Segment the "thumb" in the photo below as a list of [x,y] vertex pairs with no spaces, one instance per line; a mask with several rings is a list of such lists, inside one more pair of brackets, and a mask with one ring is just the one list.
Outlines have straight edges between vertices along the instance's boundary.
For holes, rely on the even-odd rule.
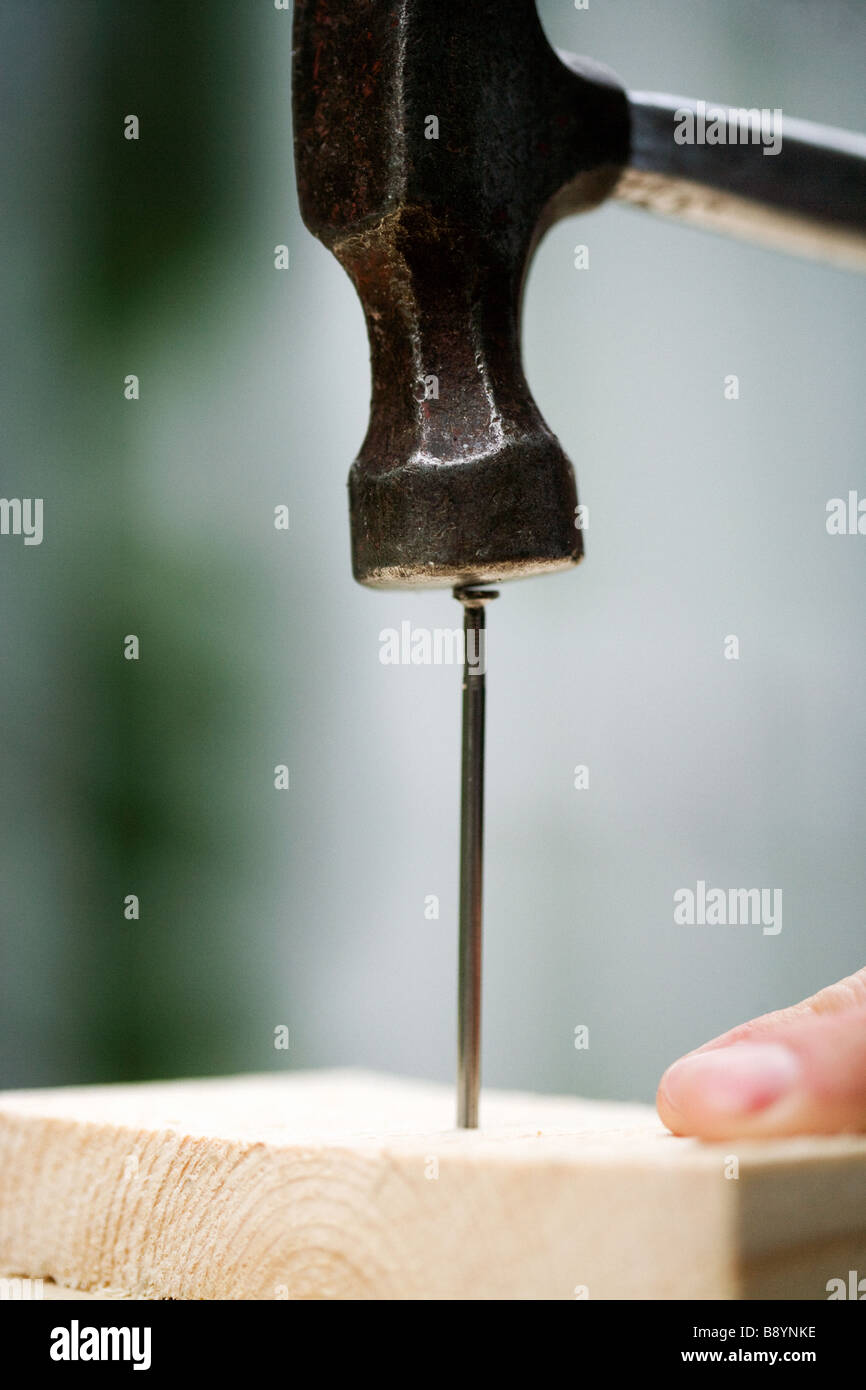
[[866,1131],[866,968],[798,1004],[743,1024],[675,1062],[663,1075],[657,1094],[657,1107],[663,1121],[675,1134],[714,1139]]

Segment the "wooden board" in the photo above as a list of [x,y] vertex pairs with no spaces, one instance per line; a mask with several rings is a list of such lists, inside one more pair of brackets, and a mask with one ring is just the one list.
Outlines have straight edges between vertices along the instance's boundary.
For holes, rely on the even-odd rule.
[[174,1299],[456,1299],[827,1298],[827,1281],[866,1271],[866,1138],[849,1137],[706,1145],[668,1135],[648,1107],[526,1095],[484,1093],[480,1132],[455,1132],[451,1087],[351,1072],[321,1072],[0,1094],[0,1275],[39,1278],[104,1297]]

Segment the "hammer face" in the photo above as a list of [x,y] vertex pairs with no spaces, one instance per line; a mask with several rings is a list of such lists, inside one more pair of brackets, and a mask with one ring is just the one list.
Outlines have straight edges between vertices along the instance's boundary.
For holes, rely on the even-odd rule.
[[534,403],[522,370],[519,340],[520,302],[527,261],[543,229],[555,215],[598,203],[615,185],[628,145],[627,102],[617,85],[585,77],[559,61],[545,40],[532,0],[374,0],[300,0],[296,3],[294,88],[296,161],[301,208],[307,226],[330,247],[352,278],[365,310],[371,352],[372,394],[369,431],[349,476],[354,573],[359,582],[380,586],[450,585],[494,581],[574,565],[582,554],[573,471]]
[[349,481],[354,576],[358,581],[374,587],[465,586],[527,576],[574,565],[582,556],[581,533],[575,525],[576,492],[573,469],[541,420],[534,438],[507,443],[455,465],[429,461],[414,462],[385,474],[364,467],[363,454],[353,466]]

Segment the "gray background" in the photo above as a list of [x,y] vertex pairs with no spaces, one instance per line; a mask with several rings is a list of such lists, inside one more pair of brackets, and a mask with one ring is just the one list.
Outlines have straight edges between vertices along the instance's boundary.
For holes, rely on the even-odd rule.
[[[44,545],[0,537],[2,1001],[0,1083],[7,1086],[351,1063],[449,1080],[454,1063],[459,673],[452,668],[383,668],[378,632],[393,625],[455,626],[460,614],[447,593],[371,593],[350,578],[345,477],[366,425],[369,380],[362,312],[343,270],[301,226],[294,193],[289,111],[290,17],[268,4],[40,4],[4,4],[2,305],[2,495],[45,497]],[[573,459],[592,520],[580,571],[507,587],[491,612],[484,1076],[490,1085],[650,1099],[660,1071],[675,1055],[754,1013],[785,1004],[864,964],[864,539],[826,536],[825,502],[864,485],[862,367],[866,337],[866,280],[610,207],[552,229],[531,268],[524,310],[525,369],[542,411]],[[866,12],[860,4],[594,0],[586,13],[563,0],[539,6],[551,42],[609,63],[630,86],[775,108],[839,126],[866,129],[862,77]],[[716,885],[783,889],[784,929],[675,927],[671,895],[701,877]],[[120,138],[129,111],[143,121],[138,146]],[[122,660],[122,638],[141,636],[139,664]],[[141,401],[122,399],[126,373],[141,376]],[[273,790],[273,766],[290,765],[291,791]],[[278,502],[292,509],[288,536],[271,525]],[[574,764],[590,765],[590,791],[572,789]],[[273,270],[273,246],[291,246],[291,270]],[[124,921],[122,900],[140,894],[141,921]],[[723,660],[725,634],[740,636],[740,662]],[[723,377],[739,374],[741,400],[724,401]],[[292,1049],[274,1052],[273,1028],[289,1025]],[[572,268],[576,243],[590,245],[590,271]],[[440,895],[441,919],[425,921],[424,896]],[[575,1025],[590,1026],[590,1050],[574,1050]]]

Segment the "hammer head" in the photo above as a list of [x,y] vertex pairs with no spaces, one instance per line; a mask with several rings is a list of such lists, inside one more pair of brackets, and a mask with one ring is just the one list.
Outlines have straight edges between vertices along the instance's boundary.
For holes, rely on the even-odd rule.
[[624,93],[606,72],[554,54],[543,34],[532,0],[296,0],[293,91],[296,171],[304,222],[334,253],[353,280],[365,311],[371,352],[372,392],[369,429],[349,478],[354,577],[362,583],[388,587],[484,583],[576,565],[582,554],[573,468],[535,405],[522,370],[519,338],[520,304],[527,263],[543,231],[558,215],[595,206],[613,189],[628,153],[628,106]]

